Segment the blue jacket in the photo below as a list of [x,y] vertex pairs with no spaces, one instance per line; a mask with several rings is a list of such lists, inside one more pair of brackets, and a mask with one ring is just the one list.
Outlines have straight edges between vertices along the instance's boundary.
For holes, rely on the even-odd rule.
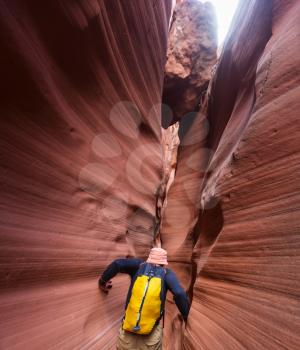
[[[128,259],[118,259],[112,262],[103,273],[99,281],[100,284],[104,284],[117,275],[117,273],[124,273],[128,274],[131,278],[132,281],[134,277],[139,268],[139,267],[143,260],[135,258]],[[190,307],[188,298],[184,290],[180,284],[177,278],[175,273],[170,269],[166,269],[165,281],[166,289],[171,291],[174,300],[180,312],[185,320],[187,319]]]

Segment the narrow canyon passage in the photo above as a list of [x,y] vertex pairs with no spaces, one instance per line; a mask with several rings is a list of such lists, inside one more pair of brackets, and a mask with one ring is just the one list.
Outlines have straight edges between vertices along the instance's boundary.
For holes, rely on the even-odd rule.
[[296,0],[241,0],[223,47],[217,49],[215,16],[211,4],[193,0],[110,0],[42,1],[0,0],[1,49],[0,196],[1,227],[0,232],[0,349],[11,350],[70,349],[114,349],[129,282],[127,276],[117,276],[109,296],[98,291],[98,277],[114,258],[136,256],[145,259],[155,241],[168,250],[170,266],[178,275],[192,302],[187,327],[182,324],[172,298],[168,296],[164,334],[164,349],[243,350],[298,349],[300,342],[300,237],[300,185],[299,121],[300,95],[300,2]]

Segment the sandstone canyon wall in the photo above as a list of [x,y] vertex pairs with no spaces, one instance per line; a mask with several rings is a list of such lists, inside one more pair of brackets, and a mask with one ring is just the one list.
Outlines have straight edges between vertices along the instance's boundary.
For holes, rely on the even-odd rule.
[[[182,128],[175,179],[168,193],[166,210],[162,219],[162,244],[170,253],[173,268],[179,273],[193,301],[187,328],[183,328],[174,308],[168,308],[167,334],[176,338],[176,349],[294,349],[298,349],[300,341],[300,303],[299,260],[300,242],[299,203],[300,199],[299,172],[300,156],[299,152],[300,42],[300,3],[296,1],[241,1],[223,49],[203,107],[186,129],[184,118],[179,125],[179,135]],[[174,349],[167,341],[166,348]]]
[[[129,282],[126,276],[117,276],[110,295],[104,296],[97,290],[97,277],[113,258],[135,255],[145,257],[161,224],[161,243],[169,252],[170,265],[178,274],[189,294],[192,304],[188,325],[185,329],[169,295],[168,300],[164,344],[165,349],[229,350],[297,349],[300,342],[299,228],[299,98],[300,6],[297,0],[257,0],[241,1],[204,101],[199,112],[187,115],[179,121],[179,144],[177,160],[165,148],[176,149],[176,128],[161,132],[160,108],[166,59],[169,21],[175,1],[158,0],[38,1],[2,0],[0,4],[1,48],[1,159],[1,190],[0,349],[114,349],[117,332],[123,311],[125,294]],[[165,171],[175,180],[167,185],[167,199],[161,185],[166,186]],[[178,104],[171,106],[177,119]]]
[[107,297],[100,294],[97,285],[98,276],[112,259],[132,255],[145,257],[152,244],[156,226],[156,199],[162,176],[162,161],[160,107],[169,23],[173,2],[164,0],[46,1],[1,1],[1,127],[1,194],[0,198],[1,222],[1,306],[0,349],[113,349],[124,307],[124,300],[129,282],[128,278],[122,276],[115,279],[111,295]]

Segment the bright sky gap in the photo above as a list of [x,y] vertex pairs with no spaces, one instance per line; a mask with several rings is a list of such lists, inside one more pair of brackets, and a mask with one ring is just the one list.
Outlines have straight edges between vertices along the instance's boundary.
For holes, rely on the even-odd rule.
[[228,31],[234,14],[238,4],[239,0],[201,0],[199,1],[206,2],[210,2],[214,5],[217,17],[218,25],[218,39],[219,47],[223,42],[226,36]]

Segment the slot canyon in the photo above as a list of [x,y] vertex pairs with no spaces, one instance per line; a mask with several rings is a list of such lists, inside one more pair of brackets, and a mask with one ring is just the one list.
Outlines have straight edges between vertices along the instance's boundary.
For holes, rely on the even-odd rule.
[[121,273],[113,279],[113,287],[107,296],[98,290],[98,278],[110,262],[121,257],[147,258],[150,248],[157,244],[168,251],[169,265],[176,273],[192,303],[187,324],[183,324],[170,292],[167,297],[164,327],[163,350],[298,350],[300,342],[300,165],[300,2],[296,0],[240,0],[224,43],[218,48],[216,13],[211,3],[194,0],[80,0],[70,1],[0,0],[1,53],[0,184],[0,244],[0,350],[106,350],[115,349],[129,282],[129,277]]

